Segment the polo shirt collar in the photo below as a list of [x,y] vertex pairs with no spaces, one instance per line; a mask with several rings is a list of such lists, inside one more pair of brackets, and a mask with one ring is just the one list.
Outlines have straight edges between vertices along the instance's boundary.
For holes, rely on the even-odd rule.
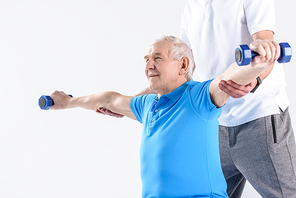
[[180,98],[188,86],[192,81],[188,81],[186,82],[173,91],[165,95],[162,96],[165,96],[171,100],[175,102]]

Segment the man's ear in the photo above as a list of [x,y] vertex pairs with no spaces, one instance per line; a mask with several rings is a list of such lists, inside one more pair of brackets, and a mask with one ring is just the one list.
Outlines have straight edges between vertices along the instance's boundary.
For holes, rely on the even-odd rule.
[[189,68],[189,65],[190,61],[188,57],[183,57],[180,61],[180,68],[179,75],[186,75]]

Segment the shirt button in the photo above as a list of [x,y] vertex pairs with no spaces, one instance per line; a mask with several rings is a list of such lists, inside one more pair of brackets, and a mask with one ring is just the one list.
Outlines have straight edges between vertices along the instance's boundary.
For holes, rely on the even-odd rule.
[[155,112],[156,113],[160,110],[156,109]]

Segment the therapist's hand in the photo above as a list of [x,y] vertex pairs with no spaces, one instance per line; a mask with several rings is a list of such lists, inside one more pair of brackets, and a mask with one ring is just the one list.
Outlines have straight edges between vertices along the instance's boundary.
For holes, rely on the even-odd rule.
[[221,80],[219,84],[219,88],[223,91],[229,95],[234,98],[240,98],[246,95],[256,86],[257,82],[256,78],[255,80],[250,83],[246,85],[239,85],[234,82],[230,80],[226,81],[225,80]]
[[121,118],[125,116],[124,115],[118,114],[111,111],[102,107],[100,107],[100,108],[96,110],[96,112],[101,114],[106,115],[117,118]]

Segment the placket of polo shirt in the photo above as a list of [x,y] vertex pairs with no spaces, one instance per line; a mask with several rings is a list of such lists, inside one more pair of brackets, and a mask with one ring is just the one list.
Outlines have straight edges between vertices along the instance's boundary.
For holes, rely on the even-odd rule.
[[155,99],[155,104],[153,105],[152,112],[152,117],[151,122],[155,122],[163,113],[163,111],[166,107],[166,105],[169,99],[167,98],[168,97],[164,95],[160,97],[159,100]]
[[155,122],[158,118],[158,115],[156,114],[158,111],[158,109],[157,109],[159,105],[158,106],[159,100],[158,96],[157,95],[154,99],[154,103],[152,109],[151,110],[152,116],[150,122],[151,123]]
[[152,109],[152,111],[155,111],[157,105],[159,101],[159,99],[157,95],[154,99],[155,102],[154,103]]

